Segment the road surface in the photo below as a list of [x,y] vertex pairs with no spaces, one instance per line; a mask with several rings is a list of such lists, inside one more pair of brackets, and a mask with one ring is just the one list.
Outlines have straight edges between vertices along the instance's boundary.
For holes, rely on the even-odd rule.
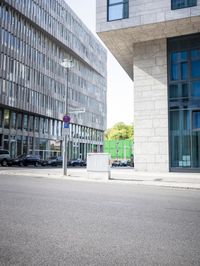
[[21,176],[4,176],[1,172],[0,179],[0,265],[25,265],[49,266],[62,265],[72,266],[77,265],[110,265],[139,265],[143,266],[168,265],[186,266],[195,265],[200,266],[200,191],[168,188],[138,186],[129,184],[117,183],[84,182]]

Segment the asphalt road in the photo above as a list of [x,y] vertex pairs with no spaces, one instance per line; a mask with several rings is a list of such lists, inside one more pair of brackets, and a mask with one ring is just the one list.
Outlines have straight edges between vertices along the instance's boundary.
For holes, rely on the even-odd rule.
[[138,265],[142,266],[169,265],[185,266],[200,265],[200,191],[166,188],[134,186],[129,184],[84,182],[29,177],[9,176],[4,176],[0,172],[0,265],[22,265],[27,266],[31,265],[44,266],[65,265],[69,266],[78,265],[110,265]]

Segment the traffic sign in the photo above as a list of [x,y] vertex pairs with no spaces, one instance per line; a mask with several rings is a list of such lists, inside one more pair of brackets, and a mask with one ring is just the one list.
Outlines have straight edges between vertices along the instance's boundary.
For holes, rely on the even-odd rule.
[[68,123],[70,123],[71,117],[67,115],[64,115],[63,118],[63,122]]
[[70,124],[65,122],[63,124],[63,128],[69,128]]

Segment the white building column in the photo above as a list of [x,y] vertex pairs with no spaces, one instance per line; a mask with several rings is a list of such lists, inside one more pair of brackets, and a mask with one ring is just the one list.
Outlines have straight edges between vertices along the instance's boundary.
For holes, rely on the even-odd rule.
[[169,169],[168,135],[168,107],[167,84],[167,50],[166,39],[156,40],[134,44],[133,50],[134,52],[134,110],[134,161],[135,169],[139,171],[160,172],[167,172]]

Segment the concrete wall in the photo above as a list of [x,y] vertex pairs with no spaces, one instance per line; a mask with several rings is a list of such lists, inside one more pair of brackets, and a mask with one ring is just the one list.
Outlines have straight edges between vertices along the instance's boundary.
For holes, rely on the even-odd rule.
[[169,167],[168,136],[168,116],[167,93],[167,72],[166,39],[158,40],[134,44],[134,81],[134,126],[135,130],[134,137],[134,157],[135,169],[139,171],[154,171],[167,172]]
[[135,27],[154,23],[163,22],[180,19],[183,19],[189,17],[198,16],[200,13],[200,0],[197,0],[197,6],[189,8],[178,9],[176,10],[171,10],[171,0],[129,0],[129,19],[118,20],[110,22],[107,22],[107,0],[96,0],[97,4],[97,32],[106,31],[131,27]]
[[97,0],[97,15],[96,19],[97,23],[96,29],[98,34],[101,39],[116,58],[120,64],[131,78],[133,79],[132,56],[132,51],[133,43],[137,43],[159,39],[180,36],[200,32],[200,0],[197,1],[197,6],[189,8],[184,8],[175,10],[171,10],[171,0],[129,0],[129,18],[108,22],[107,21],[107,0]]

